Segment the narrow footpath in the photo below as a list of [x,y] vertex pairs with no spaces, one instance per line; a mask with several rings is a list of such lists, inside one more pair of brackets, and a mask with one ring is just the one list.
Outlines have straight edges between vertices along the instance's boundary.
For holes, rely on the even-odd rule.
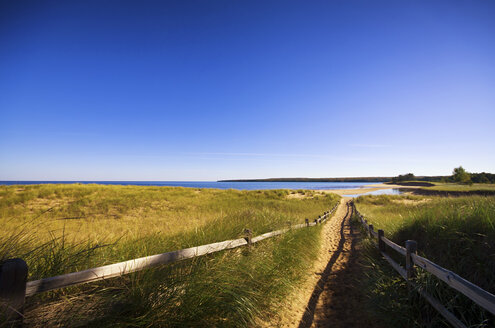
[[357,327],[381,327],[377,323],[370,319],[363,310],[365,300],[359,284],[363,277],[360,253],[361,241],[360,231],[352,226],[351,221],[353,211],[350,198],[344,197],[341,202],[335,214],[323,227],[323,234],[322,247],[319,258],[309,278],[293,301],[288,307],[287,311],[278,323],[272,323],[279,327],[296,327],[300,328],[321,327],[344,327],[348,328]]
[[[360,232],[351,225],[353,210],[349,199],[343,199],[341,216],[337,216],[329,223],[325,233],[325,238],[329,238],[331,246],[328,251],[331,255],[315,287],[299,324],[299,328],[314,327],[377,327],[363,311],[364,296],[359,285],[362,274],[362,268],[359,262],[360,240]],[[345,214],[342,213],[345,209]]]

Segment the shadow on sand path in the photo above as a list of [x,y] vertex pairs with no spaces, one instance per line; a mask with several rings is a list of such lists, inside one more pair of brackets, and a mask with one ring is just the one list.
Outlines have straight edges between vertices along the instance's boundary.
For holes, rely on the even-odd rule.
[[352,215],[352,207],[350,206],[350,202],[345,203],[347,207],[346,214],[342,221],[340,229],[340,238],[337,250],[334,251],[332,255],[315,287],[308,303],[306,307],[306,310],[299,324],[298,328],[309,328],[313,323],[315,316],[315,312],[317,304],[321,294],[324,290],[325,285],[332,270],[333,266],[343,251],[345,242],[346,241],[344,231],[345,224],[346,220],[349,220]]

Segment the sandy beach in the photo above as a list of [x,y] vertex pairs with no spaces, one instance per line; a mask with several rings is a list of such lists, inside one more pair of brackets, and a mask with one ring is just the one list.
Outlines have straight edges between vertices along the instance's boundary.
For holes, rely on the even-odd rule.
[[[369,192],[385,189],[404,188],[404,186],[392,184],[387,184],[381,183],[379,184],[372,184],[363,186],[358,188],[346,189],[341,189],[325,190],[324,192],[336,193],[337,194],[341,196],[350,195],[363,194]],[[409,186],[406,188],[419,188],[421,187]]]

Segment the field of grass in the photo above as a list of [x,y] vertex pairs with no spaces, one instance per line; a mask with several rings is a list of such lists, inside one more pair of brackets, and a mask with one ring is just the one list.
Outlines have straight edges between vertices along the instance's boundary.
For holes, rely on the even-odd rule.
[[[452,271],[490,292],[495,294],[495,197],[470,196],[454,198],[410,196],[366,196],[355,199],[356,207],[376,229],[384,229],[386,237],[401,245],[408,239],[417,241],[419,254]],[[448,326],[443,319],[413,292],[409,294],[405,284],[387,263],[382,261],[373,247],[368,247],[367,287],[372,301],[370,305],[392,326],[415,326],[438,327]],[[437,298],[468,325],[479,327],[489,327],[495,324],[494,318],[467,298],[449,288],[442,282],[420,270],[419,281]]]
[[[248,191],[126,186],[77,185],[4,186],[0,187],[0,259],[21,257],[28,263],[31,280],[182,248],[242,237],[244,228],[251,228],[254,235],[288,226],[288,222],[301,223],[307,218],[313,218],[337,204],[338,196],[308,191],[299,192],[282,190]],[[80,287],[73,287],[28,298],[26,313],[29,326],[44,326],[48,325],[77,326],[206,326],[245,327],[276,313],[276,305],[296,287],[303,273],[310,268],[318,251],[320,228],[315,227],[291,232],[279,237],[262,242],[250,251],[238,249],[170,265]],[[292,197],[298,192],[300,197]]]
[[466,184],[448,183],[442,183],[434,182],[435,186],[424,188],[429,190],[452,191],[459,191],[463,192],[476,191],[495,191],[495,184],[481,183],[475,183],[470,185]]

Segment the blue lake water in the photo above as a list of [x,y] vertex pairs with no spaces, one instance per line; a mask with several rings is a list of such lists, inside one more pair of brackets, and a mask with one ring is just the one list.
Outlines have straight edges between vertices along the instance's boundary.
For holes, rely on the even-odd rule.
[[383,189],[369,192],[360,194],[354,194],[344,195],[347,197],[357,197],[367,195],[398,195],[402,194],[402,190],[401,192],[400,189],[393,188],[391,189]]
[[359,188],[366,185],[379,183],[361,182],[227,182],[205,181],[0,181],[0,185],[31,184],[42,184],[55,183],[70,184],[74,183],[89,184],[120,185],[155,186],[168,186],[179,187],[202,188],[232,189],[245,190],[287,189],[307,189],[320,190],[343,189],[352,189]]

